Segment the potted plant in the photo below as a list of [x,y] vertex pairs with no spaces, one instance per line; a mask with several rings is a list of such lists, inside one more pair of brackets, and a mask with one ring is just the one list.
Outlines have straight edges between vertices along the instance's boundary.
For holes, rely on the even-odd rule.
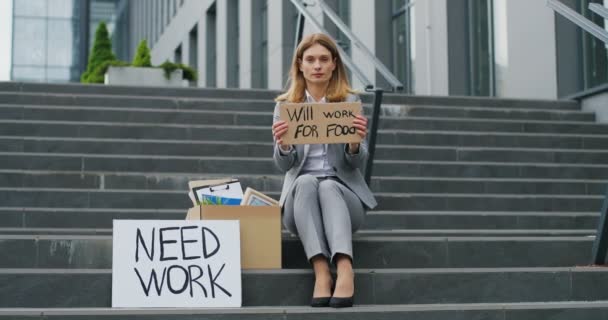
[[127,85],[150,86],[183,86],[183,79],[191,81],[195,81],[197,77],[196,71],[182,64],[176,64],[168,61],[157,67],[152,66],[151,61],[150,49],[148,48],[146,40],[142,40],[139,45],[135,56],[130,66],[126,66],[118,64],[109,63],[105,75],[105,83],[113,85]]

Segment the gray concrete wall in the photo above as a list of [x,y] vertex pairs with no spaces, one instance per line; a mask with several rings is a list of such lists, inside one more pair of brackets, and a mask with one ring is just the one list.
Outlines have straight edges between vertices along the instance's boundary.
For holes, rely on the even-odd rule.
[[600,123],[608,123],[608,91],[597,94],[596,95],[584,98],[581,100],[581,104],[583,111],[590,111],[596,113],[596,121]]
[[[269,32],[268,37],[268,51],[269,55],[268,74],[268,87],[271,89],[283,89],[283,73],[288,71],[283,70],[283,65],[282,63],[284,54],[291,54],[283,51],[283,34],[291,32],[288,30],[283,30],[283,19],[276,19],[273,17],[282,17],[283,13],[283,7],[291,4],[285,1],[269,1],[268,6],[268,17],[269,15],[268,28]],[[292,34],[295,31],[291,31]]]
[[413,58],[414,80],[414,93],[421,95],[449,95],[448,71],[447,28],[447,0],[427,0],[425,1],[417,1],[412,8],[414,17],[414,34],[411,39],[415,46],[415,55]]
[[496,45],[495,49],[498,61],[496,73],[497,80],[496,85],[497,96],[509,98],[528,98],[551,99],[557,98],[556,48],[555,37],[555,20],[553,11],[547,7],[544,1],[514,0],[494,0],[495,14]]
[[[373,27],[375,24],[375,8],[374,1],[360,0],[351,0],[351,28],[353,32],[365,46],[370,49],[373,54],[375,54],[375,39],[376,35]],[[363,73],[373,84],[376,80],[376,73],[373,62],[367,58],[360,49],[354,46],[352,47],[352,57]],[[353,75],[352,80],[352,86],[357,90],[363,90],[363,84],[357,77]]]
[[204,74],[205,57],[204,53],[205,19],[206,9],[214,2],[211,0],[186,0],[181,8],[179,8],[176,15],[166,27],[164,31],[156,43],[152,48],[151,53],[153,64],[160,64],[166,60],[173,61],[175,49],[182,44],[182,55],[184,63],[188,61],[189,47],[189,33],[196,24],[199,24],[198,41],[200,48],[198,51],[199,73]]
[[252,50],[252,45],[251,41],[252,37],[252,27],[251,29],[252,21],[252,5],[251,1],[239,1],[239,11],[240,27],[239,31],[240,37],[240,48],[239,63],[240,67],[239,72],[239,80],[241,88],[251,88],[252,72],[251,60]]
[[[545,6],[544,1],[515,0],[495,0],[496,74],[497,96],[513,98],[538,98],[549,99],[557,97],[556,45],[555,36],[555,18],[553,12]],[[450,67],[448,33],[448,0],[420,0],[412,7],[413,81],[414,94],[423,95],[448,95],[451,87],[453,93],[463,92],[453,82],[463,80],[454,74],[456,69]],[[158,64],[167,59],[172,60],[176,48],[181,44],[184,61],[189,61],[188,35],[191,30],[197,23],[199,27],[198,38],[199,86],[205,86],[206,58],[205,42],[206,38],[206,11],[214,0],[186,0],[152,48],[152,62]],[[293,53],[293,43],[287,39],[293,39],[295,22],[287,11],[291,10],[291,4],[288,0],[281,1],[269,0],[268,5],[268,88],[281,89],[285,83],[288,65]],[[251,88],[254,75],[252,71],[253,42],[252,27],[254,22],[252,1],[240,0],[238,5],[239,27],[238,60],[239,67],[238,83],[241,88]],[[383,9],[378,12],[374,1],[362,0],[351,0],[351,19],[352,30],[372,52],[376,53],[376,47],[384,42],[378,40],[377,19],[391,19],[389,10]],[[225,87],[227,76],[227,32],[229,22],[226,15],[227,0],[217,0],[217,46],[216,83],[218,87]],[[352,47],[352,56],[359,67],[372,82],[377,80],[382,84],[371,62],[365,58],[358,48]],[[323,20],[318,4],[307,8],[319,21]],[[319,31],[307,22],[303,33],[307,34]],[[378,53],[385,62],[391,55],[379,49]],[[353,86],[360,89],[362,84],[354,77]],[[382,29],[389,27],[382,23]],[[140,35],[144,30],[136,30]]]

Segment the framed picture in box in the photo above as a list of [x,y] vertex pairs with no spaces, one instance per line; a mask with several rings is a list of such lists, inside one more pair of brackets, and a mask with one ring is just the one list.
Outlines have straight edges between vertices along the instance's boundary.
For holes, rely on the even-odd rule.
[[278,206],[279,202],[272,198],[258,191],[251,188],[247,188],[243,196],[241,203],[241,205],[258,206]]

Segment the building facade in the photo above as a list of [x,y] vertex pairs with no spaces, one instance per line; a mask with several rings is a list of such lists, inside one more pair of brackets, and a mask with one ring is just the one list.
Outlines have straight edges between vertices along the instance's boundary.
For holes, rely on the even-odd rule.
[[[541,0],[422,0],[412,3],[408,0],[375,1],[361,0],[325,0],[359,38],[403,83],[406,92],[422,95],[458,95],[553,99],[566,96],[607,82],[607,52],[603,44],[554,12]],[[166,59],[190,64],[200,71],[198,86],[280,89],[284,87],[294,45],[297,11],[289,0],[131,0],[134,38],[151,40],[153,63],[161,63]],[[387,86],[386,82],[359,50],[351,47],[348,40],[312,1],[308,9],[339,42],[369,79],[379,86]],[[563,0],[566,4],[603,26],[605,21],[596,17],[586,8],[591,0]],[[304,33],[316,32],[311,24],[307,22]],[[360,85],[355,77],[354,86]]]
[[[404,92],[420,95],[455,95],[553,99],[570,95],[608,82],[607,50],[604,44],[548,8],[543,0],[324,0],[374,54],[404,84]],[[298,12],[290,0],[15,0],[15,38],[13,48],[13,80],[36,80],[49,81],[69,75],[71,80],[78,79],[75,65],[83,65],[86,55],[78,51],[83,41],[89,45],[97,23],[102,20],[108,22],[117,56],[122,60],[131,60],[138,43],[146,38],[152,50],[152,62],[157,65],[167,60],[188,64],[199,71],[198,87],[258,88],[282,89],[285,85],[295,43],[295,35]],[[374,84],[385,88],[388,84],[364,55],[326,16],[315,1],[307,1],[307,8],[353,59],[355,63]],[[560,0],[603,27],[606,23],[587,9],[589,2],[604,3],[608,0]],[[63,45],[60,53],[47,44],[59,41],[50,37],[60,37]],[[304,29],[305,34],[317,31],[308,20]],[[35,49],[23,54],[25,44],[35,43]],[[354,87],[361,88],[360,80],[351,76]],[[19,76],[35,69],[37,73],[32,77]],[[58,23],[65,32],[42,32],[58,28]],[[58,8],[64,8],[61,17],[55,17]],[[56,69],[62,71],[62,76],[55,77]],[[42,8],[49,1],[55,5]]]
[[131,55],[129,43],[129,32],[127,23],[128,15],[128,0],[13,0],[13,26],[11,80],[16,81],[59,82],[78,82],[82,73],[86,69],[86,65],[96,27],[102,21],[106,22],[113,41],[114,51],[119,59],[128,59]]

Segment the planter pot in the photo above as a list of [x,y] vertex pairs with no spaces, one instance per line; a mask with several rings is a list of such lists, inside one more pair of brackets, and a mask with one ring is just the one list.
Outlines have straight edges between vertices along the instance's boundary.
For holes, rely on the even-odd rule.
[[126,67],[118,67],[110,66],[105,75],[104,83],[107,85],[120,85],[143,86],[151,86],[164,87],[168,86],[179,87],[183,87],[185,82],[183,80],[183,71],[180,69],[173,71],[170,75],[169,79],[165,78],[164,70],[159,68]]

